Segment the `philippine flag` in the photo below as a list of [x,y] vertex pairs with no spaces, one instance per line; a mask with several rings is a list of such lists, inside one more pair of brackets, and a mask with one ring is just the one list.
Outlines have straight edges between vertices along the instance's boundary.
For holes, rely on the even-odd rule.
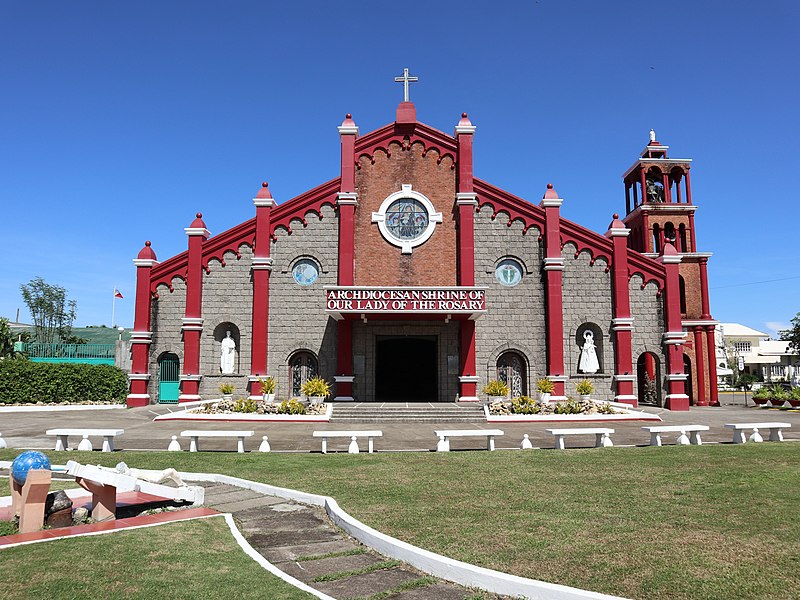
[[122,299],[123,297],[123,296],[119,290],[115,288],[114,289],[114,297]]

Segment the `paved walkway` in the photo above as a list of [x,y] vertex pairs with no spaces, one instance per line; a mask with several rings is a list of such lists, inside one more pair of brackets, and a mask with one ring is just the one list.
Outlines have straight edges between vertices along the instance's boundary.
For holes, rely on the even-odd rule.
[[[54,447],[54,438],[44,435],[47,429],[57,427],[79,427],[120,428],[125,430],[124,435],[116,438],[114,447],[119,450],[166,450],[172,436],[184,430],[197,428],[223,430],[235,428],[255,431],[255,435],[244,442],[247,451],[257,451],[262,435],[268,435],[272,450],[278,452],[320,452],[320,440],[312,438],[313,430],[336,429],[381,429],[384,437],[375,440],[376,451],[433,451],[436,446],[435,428],[499,428],[506,434],[496,439],[497,449],[518,448],[526,432],[535,447],[552,448],[553,437],[545,432],[545,428],[579,426],[566,423],[487,424],[483,419],[470,423],[445,424],[427,423],[366,423],[362,424],[310,423],[245,423],[169,421],[153,422],[155,416],[180,409],[175,405],[153,405],[146,407],[124,410],[112,410],[24,413],[0,413],[0,432],[10,448],[31,448],[46,449]],[[778,410],[739,406],[693,407],[689,412],[671,412],[664,409],[644,407],[645,411],[660,415],[665,424],[702,424],[711,426],[711,430],[702,436],[704,442],[730,443],[732,439],[732,432],[722,426],[727,422],[782,421],[792,423],[792,428],[784,431],[785,440],[800,440],[800,411]],[[640,427],[655,424],[651,422],[630,421],[607,424],[616,430],[613,440],[615,445],[647,445],[650,436]],[[203,439],[203,450],[235,450],[235,439]],[[486,443],[478,438],[452,440],[451,449],[480,449]],[[329,451],[347,451],[349,439],[329,439]],[[567,442],[568,447],[590,447],[594,441],[584,436]],[[664,444],[674,443],[674,436],[664,435]],[[188,450],[188,440],[181,439],[182,447]]]
[[475,598],[495,599],[501,597],[487,593],[477,593],[472,590],[428,576],[399,561],[389,559],[360,544],[335,527],[322,509],[232,486],[207,482],[205,506],[218,511],[232,513],[240,530],[254,549],[281,570],[318,590],[335,598],[369,598],[379,594],[387,600],[419,600],[423,599],[456,600]]

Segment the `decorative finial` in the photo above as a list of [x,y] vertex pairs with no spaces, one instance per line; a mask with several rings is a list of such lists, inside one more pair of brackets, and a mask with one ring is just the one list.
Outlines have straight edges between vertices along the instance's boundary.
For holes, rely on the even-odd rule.
[[461,118],[467,118],[468,116],[469,115],[465,112],[463,112],[461,116],[463,117]]
[[650,141],[651,142],[655,142],[656,140],[656,134],[654,130],[655,129],[651,129],[649,133]]
[[546,187],[548,188],[546,189],[553,189],[553,185],[552,183],[548,183]]
[[202,214],[203,213],[199,212],[195,214],[197,218],[202,218]]
[[263,183],[262,181],[262,188],[267,188],[268,186],[268,182],[264,181]]
[[148,239],[145,243],[146,248],[151,246],[151,243]]
[[614,213],[612,218],[615,220],[617,220],[619,218],[619,214],[618,213]]
[[394,78],[394,82],[399,82],[404,84],[404,101],[409,103],[409,83],[418,81],[418,77],[409,75],[409,69],[404,67],[404,72],[402,76],[398,76]]
[[346,115],[346,119],[352,119],[352,115],[351,113],[347,113]]

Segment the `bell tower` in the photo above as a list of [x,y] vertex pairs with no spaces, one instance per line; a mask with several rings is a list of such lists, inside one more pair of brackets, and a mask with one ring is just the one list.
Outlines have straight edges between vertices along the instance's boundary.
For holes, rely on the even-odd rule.
[[714,329],[716,324],[710,313],[707,268],[710,252],[698,252],[694,216],[697,206],[693,204],[690,174],[692,159],[668,158],[669,147],[658,142],[652,129],[649,142],[642,152],[640,157],[624,174],[627,213],[622,222],[631,230],[628,246],[632,249],[654,258],[663,254],[667,244],[672,245],[680,257],[680,307],[682,327],[687,334],[684,359],[685,372],[691,375],[686,387],[693,404],[701,406],[710,404],[718,406]]

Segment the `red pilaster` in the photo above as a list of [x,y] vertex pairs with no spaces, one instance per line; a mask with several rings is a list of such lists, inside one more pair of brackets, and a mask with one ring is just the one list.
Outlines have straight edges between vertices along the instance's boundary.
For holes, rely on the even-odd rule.
[[706,406],[709,404],[705,390],[705,381],[706,371],[704,363],[705,359],[703,352],[703,327],[699,326],[693,327],[694,339],[695,361],[695,366],[697,385],[697,394],[695,402],[697,406]]
[[[358,133],[358,128],[353,120],[350,113],[338,128],[341,144],[341,185],[337,200],[339,223],[338,286],[354,286],[354,275],[355,211],[357,207],[357,194],[355,190],[355,143]],[[341,320],[337,324],[337,375],[335,376],[336,392],[335,401],[353,401],[353,380],[352,321]]]
[[702,312],[701,317],[703,319],[711,319],[710,311],[709,290],[708,281],[707,264],[708,260],[706,256],[699,259],[701,291],[701,308]]
[[671,243],[666,243],[659,260],[664,266],[666,273],[666,279],[664,291],[664,299],[667,329],[664,335],[665,352],[667,357],[667,370],[668,394],[666,400],[666,407],[671,410],[689,410],[689,398],[685,391],[685,386],[687,375],[684,370],[683,353],[683,346],[685,335],[682,329],[680,306],[679,279],[679,265],[682,259]]
[[257,379],[268,376],[268,335],[269,313],[269,284],[273,261],[271,257],[271,210],[275,203],[269,190],[267,182],[264,182],[253,202],[256,209],[256,226],[254,254],[252,264],[253,296],[252,333],[250,379],[251,398],[259,398],[262,394],[261,386]]
[[461,374],[459,378],[461,392],[458,399],[462,402],[478,402],[477,389],[478,378],[476,372],[476,348],[475,321],[471,320],[465,320],[460,322],[460,342]]
[[689,244],[691,252],[697,252],[696,237],[695,231],[694,214],[693,212],[690,212],[688,216],[689,222],[689,226],[690,240]]
[[719,406],[717,374],[717,369],[716,346],[714,331],[715,325],[706,326],[706,344],[708,356],[709,394],[709,401],[711,406]]
[[187,402],[200,400],[199,389],[201,377],[200,372],[200,341],[203,328],[202,309],[202,281],[203,277],[202,256],[203,243],[210,235],[202,219],[202,214],[198,212],[194,221],[185,231],[188,237],[188,264],[186,278],[186,297],[185,316],[182,321],[184,348],[183,372],[181,376],[179,402]]
[[564,263],[561,253],[560,228],[560,207],[563,202],[554,189],[552,184],[548,184],[546,192],[540,205],[545,211],[545,251],[544,266],[547,282],[546,310],[547,318],[547,354],[548,376],[554,384],[553,400],[565,397],[564,386],[565,382],[563,350],[563,275]]
[[134,262],[137,268],[137,284],[136,288],[134,329],[131,335],[132,353],[132,363],[130,377],[130,392],[127,397],[127,407],[144,406],[150,404],[150,396],[148,392],[149,375],[148,370],[150,343],[152,339],[151,322],[151,316],[152,298],[150,289],[151,281],[151,270],[158,262],[150,241],[146,241],[145,246],[139,253]]
[[688,165],[686,168],[685,175],[686,197],[686,203],[690,205],[692,204],[691,184],[690,179],[690,168]]
[[615,334],[615,401],[638,406],[638,399],[634,392],[634,383],[636,376],[633,369],[632,356],[632,333],[633,321],[630,311],[630,303],[628,279],[628,249],[627,240],[631,230],[625,227],[618,214],[614,214],[613,219],[606,234],[613,242],[612,278],[613,286],[613,303],[614,315],[612,323],[612,328]]

